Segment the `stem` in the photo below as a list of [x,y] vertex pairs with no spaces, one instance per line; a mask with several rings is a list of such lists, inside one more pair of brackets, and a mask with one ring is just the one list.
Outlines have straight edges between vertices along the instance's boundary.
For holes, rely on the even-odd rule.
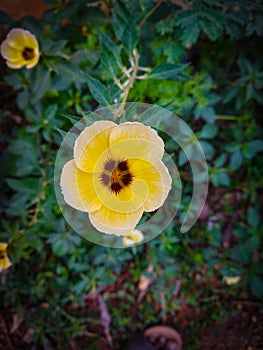
[[130,59],[131,64],[133,69],[132,70],[132,74],[127,78],[129,79],[125,83],[125,87],[123,83],[123,92],[121,104],[118,112],[118,116],[121,117],[122,116],[129,93],[130,90],[133,86],[134,82],[137,77],[137,73],[139,66],[139,55],[137,50],[135,48],[133,51],[133,58]]
[[152,14],[156,9],[160,6],[161,2],[158,2],[146,15],[139,24],[139,27],[143,26],[143,25]]
[[237,116],[223,115],[217,115],[216,118],[216,120],[237,120],[238,117]]

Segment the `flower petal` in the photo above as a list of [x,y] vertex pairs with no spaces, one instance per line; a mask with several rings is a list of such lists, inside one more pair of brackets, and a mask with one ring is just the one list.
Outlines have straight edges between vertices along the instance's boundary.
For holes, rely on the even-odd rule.
[[0,251],[4,251],[5,252],[7,248],[8,244],[6,243],[0,243]]
[[162,206],[164,202],[167,197],[171,187],[172,180],[165,165],[160,161],[149,162],[144,160],[133,159],[129,161],[131,171],[134,175],[135,179],[141,179],[147,185],[148,191],[148,196],[147,200],[144,205],[144,210],[148,212],[153,211],[157,209]]
[[89,127],[85,128],[81,133],[77,139],[75,143],[74,150],[74,159],[76,163],[77,167],[86,172],[92,173],[96,171],[95,170],[96,165],[98,165],[98,159],[104,152],[104,158],[100,160],[99,165],[101,165],[101,168],[96,170],[97,171],[101,170],[102,172],[104,162],[103,160],[108,158],[109,156],[107,152],[109,148],[109,136],[112,129],[116,124],[110,121],[97,121]]
[[156,131],[147,126],[136,122],[132,123],[128,122],[119,125],[112,129],[110,135],[110,145],[112,154],[116,157],[120,159],[138,158],[141,159],[162,159],[164,152],[164,144],[162,140],[158,135]]
[[14,62],[15,61],[20,61],[18,60],[24,61],[23,57],[22,56],[22,51],[19,49],[14,48],[10,46],[7,40],[6,40],[2,42],[1,47],[1,55],[2,55],[4,59]]
[[37,55],[36,52],[33,58],[34,59],[31,59],[26,62],[28,62],[26,66],[27,69],[31,69],[32,68],[38,63],[39,59],[39,52]]
[[8,257],[7,252],[6,254],[7,246],[8,246],[7,243],[0,243],[0,272],[1,272],[11,266],[12,264]]
[[11,63],[10,61],[6,61],[7,66],[10,68],[15,69],[19,69],[23,67],[24,66],[24,62],[23,64],[13,63],[13,62]]
[[29,47],[34,49],[37,48],[38,50],[38,43],[35,36],[33,34],[26,30],[19,28],[13,28],[8,34],[6,40],[11,47],[18,50],[22,50],[26,47]]
[[118,235],[122,235],[133,229],[138,223],[143,213],[143,207],[132,213],[127,213],[129,214],[115,212],[110,210],[103,206],[98,210],[89,214],[90,221],[95,228],[100,231],[105,233]]
[[12,264],[10,260],[7,255],[8,254],[4,254],[4,257],[2,258],[0,258],[0,272],[1,272],[6,269],[10,267]]
[[62,170],[61,178],[60,183],[64,199],[69,205],[76,209],[87,212],[91,212],[97,210],[102,206],[97,196],[94,188],[93,179],[93,175],[84,172],[77,168],[73,159],[65,164]]

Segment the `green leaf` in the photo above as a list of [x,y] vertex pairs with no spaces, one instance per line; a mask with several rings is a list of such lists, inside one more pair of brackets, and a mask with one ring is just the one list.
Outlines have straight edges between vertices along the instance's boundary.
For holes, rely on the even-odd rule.
[[214,186],[218,187],[223,186],[224,186],[228,187],[230,184],[230,179],[228,175],[226,174],[225,170],[221,169],[223,170],[219,171],[212,175],[211,179]]
[[26,109],[26,108],[28,104],[29,99],[29,95],[28,90],[24,90],[24,91],[19,92],[17,96],[17,103],[18,107],[22,110]]
[[40,100],[48,90],[50,85],[50,71],[48,70],[44,67],[40,65],[38,65],[36,69],[33,71],[32,78],[31,77],[32,81],[30,92],[30,102],[34,104]]
[[59,75],[64,77],[64,79],[67,79],[73,82],[78,82],[82,83],[86,81],[86,77],[85,75],[80,68],[73,64],[69,61],[64,60],[55,61],[52,65],[53,70]]
[[235,152],[231,157],[230,164],[230,166],[231,170],[234,171],[238,170],[242,164],[243,160],[243,157],[240,151]]
[[197,40],[200,33],[201,29],[199,25],[198,21],[194,22],[193,21],[192,25],[184,29],[183,33],[181,37],[182,42],[185,47],[191,47]]
[[38,194],[41,188],[41,179],[37,178],[32,178],[26,177],[28,178],[19,179],[19,180],[11,178],[9,178],[5,180],[10,187],[11,188],[15,191],[21,193],[31,195],[34,197]]
[[129,11],[124,4],[120,1],[118,2],[117,2],[114,8],[112,15],[112,21],[113,27],[116,37],[120,40],[121,40],[127,24],[131,15]]
[[117,76],[117,73],[120,68],[122,68],[122,65],[120,57],[120,50],[110,38],[104,34],[100,33],[100,41],[102,49],[101,54],[101,61],[103,66],[106,71],[110,71],[111,75],[113,76],[113,78]]
[[87,78],[87,82],[91,93],[95,100],[103,106],[106,106],[112,104],[112,100],[110,96],[109,91],[106,86],[99,81],[89,76]]
[[256,296],[260,298],[263,296],[263,282],[262,278],[258,277],[254,277],[251,282],[250,285],[252,293]]
[[214,124],[206,124],[203,128],[200,135],[200,138],[210,139],[214,138],[217,134],[218,130],[217,126]]
[[42,40],[42,51],[48,56],[60,56],[61,54],[61,50],[64,48],[68,41],[66,40],[59,40],[55,41],[50,39],[45,38],[43,39]]
[[247,143],[248,150],[248,153],[253,156],[257,153],[263,151],[263,141],[261,140],[254,140]]
[[152,71],[148,74],[148,78],[153,79],[163,79],[177,81],[184,81],[190,79],[185,75],[183,73],[184,69],[189,65],[187,64],[177,64],[167,63],[163,63],[152,69]]
[[138,42],[139,37],[139,33],[138,29],[136,25],[136,21],[134,18],[130,18],[130,19],[127,23],[122,36],[121,40],[124,46],[124,50],[126,51],[128,55],[132,55],[131,54],[133,50],[136,46]]
[[258,227],[260,222],[260,217],[258,212],[255,208],[251,207],[248,208],[247,218],[247,222],[253,227]]
[[214,110],[215,109],[209,106],[206,106],[202,108],[197,108],[195,112],[195,115],[198,117],[200,117],[208,123],[212,124],[213,123],[214,123],[216,119],[216,115]]
[[131,55],[132,51],[136,46],[138,41],[139,35],[138,29],[136,25],[137,19],[122,2],[117,2],[114,8],[113,15],[112,13],[113,26],[115,33],[117,37],[123,44],[124,48],[128,55]]
[[13,86],[14,90],[17,90],[21,88],[22,87],[22,83],[20,77],[16,74],[11,74],[13,75],[8,75],[4,77],[4,81],[5,81],[9,84]]
[[205,155],[208,160],[211,160],[213,157],[215,153],[215,150],[211,143],[206,141],[200,140],[200,143],[204,151]]
[[227,158],[225,153],[221,154],[214,162],[214,166],[217,168],[221,167],[225,164],[226,160],[226,158]]
[[162,112],[161,112],[159,107],[153,106],[149,108],[141,114],[138,121],[146,125],[157,128],[159,127],[162,117]]
[[39,169],[38,154],[37,156],[36,146],[33,141],[31,142],[23,140],[15,140],[13,141],[12,141],[9,147],[11,153],[17,156],[15,163],[15,169],[13,169],[15,175],[18,176],[23,176],[31,174]]

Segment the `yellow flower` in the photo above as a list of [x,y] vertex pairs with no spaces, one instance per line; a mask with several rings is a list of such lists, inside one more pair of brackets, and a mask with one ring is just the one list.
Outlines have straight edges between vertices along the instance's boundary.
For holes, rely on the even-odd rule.
[[137,243],[139,243],[143,241],[144,237],[141,231],[137,229],[135,229],[128,232],[123,235],[123,244],[125,247],[129,247]]
[[39,57],[39,48],[38,43],[34,35],[28,31],[23,29],[17,28],[13,28],[8,34],[6,38],[1,45],[1,54],[6,61],[6,63],[9,68],[18,69],[24,66],[29,69],[34,67],[38,63]]
[[161,160],[164,153],[164,143],[154,130],[149,127],[137,122],[129,122],[118,125],[110,121],[97,121],[89,127],[85,128],[76,140],[74,148],[74,158],[65,164],[62,170],[60,183],[64,199],[71,207],[89,213],[90,222],[99,231],[110,234],[122,235],[132,230],[138,223],[144,211],[151,212],[162,206],[171,188],[171,178],[166,167]]
[[0,273],[4,270],[11,266],[11,262],[8,257],[6,252],[7,248],[7,244],[5,243],[0,243]]

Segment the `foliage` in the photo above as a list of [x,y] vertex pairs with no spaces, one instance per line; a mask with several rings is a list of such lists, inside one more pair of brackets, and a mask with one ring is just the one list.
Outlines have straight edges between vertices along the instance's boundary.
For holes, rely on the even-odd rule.
[[[32,69],[11,70],[1,65],[3,75],[1,101],[1,178],[1,241],[8,242],[8,252],[13,264],[0,288],[0,297],[8,307],[25,310],[28,323],[34,330],[34,343],[41,345],[47,337],[59,348],[64,348],[70,339],[85,333],[85,321],[90,315],[79,316],[77,311],[83,304],[83,297],[92,291],[97,293],[115,283],[127,268],[130,274],[123,286],[128,298],[116,308],[110,306],[113,324],[125,334],[133,321],[128,309],[134,304],[137,291],[135,287],[142,275],[154,277],[155,281],[147,298],[138,309],[140,324],[156,322],[151,304],[159,305],[162,314],[178,312],[183,299],[195,308],[206,308],[211,315],[211,322],[217,318],[217,310],[212,305],[212,301],[220,302],[220,296],[225,294],[228,299],[262,298],[262,229],[260,223],[261,212],[259,191],[262,187],[263,145],[262,137],[263,69],[260,53],[263,31],[263,9],[260,1],[234,1],[206,0],[154,2],[149,0],[108,2],[87,0],[63,2],[55,0],[47,0],[50,7],[39,21],[32,17],[25,17],[15,21],[6,14],[1,12],[0,20],[10,28],[21,27],[34,32],[40,44],[41,57],[39,64]],[[86,112],[96,107],[127,101],[138,101],[158,104],[180,115],[196,133],[207,158],[211,183],[208,201],[200,221],[186,235],[179,232],[180,221],[189,206],[191,185],[188,181],[190,171],[184,152],[176,147],[173,154],[184,182],[184,193],[178,216],[163,234],[146,245],[123,250],[100,247],[85,240],[72,231],[63,218],[54,193],[53,176],[55,158],[65,132]],[[240,283],[232,286],[225,285],[222,277],[241,276]],[[180,281],[183,290],[175,296],[175,281]],[[146,272],[149,265],[153,265],[153,273]],[[221,304],[221,317],[226,311]],[[111,298],[110,294],[105,293],[105,298]]]

